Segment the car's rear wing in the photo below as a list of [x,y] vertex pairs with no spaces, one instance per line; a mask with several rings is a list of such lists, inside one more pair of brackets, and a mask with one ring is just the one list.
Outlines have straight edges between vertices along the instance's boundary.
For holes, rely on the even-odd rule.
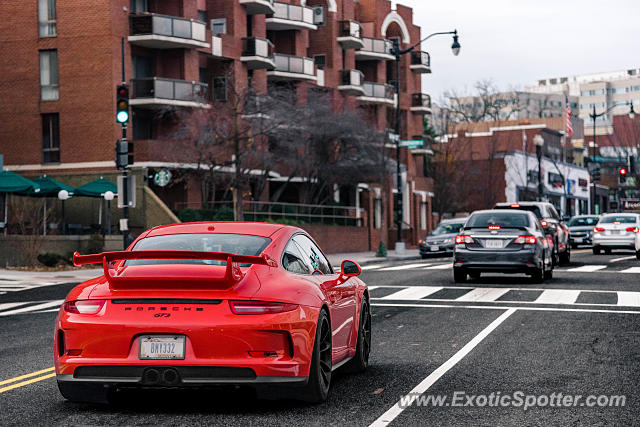
[[[180,281],[187,282],[200,282],[205,283],[222,282],[231,284],[237,282],[243,277],[238,264],[250,264],[272,266],[276,266],[276,262],[264,254],[260,256],[241,255],[221,252],[166,250],[150,250],[148,251],[117,251],[86,255],[81,255],[75,251],[72,262],[77,266],[102,263],[105,277],[113,288],[124,288],[137,287],[132,282],[137,282],[142,287],[148,287],[144,284]],[[141,260],[151,260],[163,259],[186,260],[203,260],[222,261],[226,262],[224,277],[213,277],[209,274],[199,277],[154,277],[147,274],[143,276],[129,275],[119,275],[111,265],[114,261]]]

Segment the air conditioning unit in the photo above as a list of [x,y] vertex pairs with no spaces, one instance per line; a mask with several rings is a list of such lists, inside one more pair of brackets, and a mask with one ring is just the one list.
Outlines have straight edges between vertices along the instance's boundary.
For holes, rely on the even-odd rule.
[[326,17],[325,16],[325,11],[324,6],[313,6],[313,23],[316,25],[324,25]]

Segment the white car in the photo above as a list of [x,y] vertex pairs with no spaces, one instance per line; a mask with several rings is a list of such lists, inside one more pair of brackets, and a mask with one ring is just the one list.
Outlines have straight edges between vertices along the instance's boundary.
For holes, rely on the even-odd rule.
[[626,213],[620,213],[618,214],[606,214],[602,216],[593,230],[593,253],[597,255],[603,251],[608,254],[614,249],[625,249],[635,251],[637,259],[640,259],[640,214]]

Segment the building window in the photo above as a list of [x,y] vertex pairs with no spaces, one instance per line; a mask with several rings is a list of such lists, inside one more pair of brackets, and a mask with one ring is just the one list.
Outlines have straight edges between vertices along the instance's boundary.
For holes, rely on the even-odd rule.
[[38,10],[39,32],[40,37],[53,37],[57,35],[56,10],[56,0],[38,0]]
[[213,100],[220,101],[227,101],[227,81],[226,77],[214,77],[212,80],[212,96]]
[[42,136],[43,158],[43,163],[60,163],[60,143],[59,120],[59,113],[53,113],[51,114],[42,114]]
[[130,0],[130,12],[135,14],[140,13],[149,12],[148,4],[148,0]]
[[198,16],[198,20],[206,23],[207,21],[208,23],[208,15],[206,10],[198,10],[197,14]]
[[41,100],[56,100],[59,98],[58,77],[58,65],[57,50],[45,50],[40,52],[40,66]]

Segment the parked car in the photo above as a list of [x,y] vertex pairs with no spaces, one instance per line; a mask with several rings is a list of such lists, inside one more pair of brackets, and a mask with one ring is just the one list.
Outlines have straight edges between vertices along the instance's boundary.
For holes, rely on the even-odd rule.
[[603,251],[609,255],[613,249],[625,249],[635,251],[636,258],[640,260],[640,215],[631,213],[604,214],[593,230],[593,254],[598,255]]
[[435,229],[419,242],[419,252],[423,259],[430,255],[441,254],[452,254],[454,249],[455,241],[455,237],[463,226],[467,219],[466,217],[445,220],[441,221]]
[[570,263],[570,255],[569,230],[564,223],[553,205],[547,202],[540,202],[528,201],[526,202],[519,202],[514,204],[504,203],[498,203],[493,209],[514,209],[531,211],[535,214],[544,230],[545,233],[552,236],[553,254],[553,261],[555,266],[561,263],[566,264]]
[[592,245],[592,237],[593,229],[598,222],[600,217],[597,215],[576,215],[569,220],[566,225],[569,229],[569,239],[571,248],[576,248],[580,245]]
[[476,211],[469,218],[455,240],[454,260],[453,267],[455,283],[465,282],[468,274],[473,279],[479,278],[483,272],[516,273],[524,273],[530,275],[538,284],[546,279],[551,279],[553,270],[552,249],[549,243],[550,238],[546,235],[536,216],[530,211],[500,209]]

